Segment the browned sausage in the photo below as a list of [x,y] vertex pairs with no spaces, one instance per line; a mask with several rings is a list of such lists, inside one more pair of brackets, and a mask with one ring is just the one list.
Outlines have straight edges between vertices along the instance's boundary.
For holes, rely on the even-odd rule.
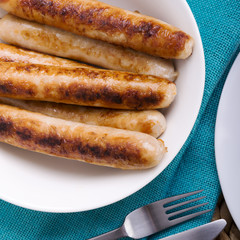
[[[56,117],[68,120],[94,125],[105,126],[141,132],[149,134],[157,138],[166,130],[166,119],[160,112],[155,110],[137,111],[118,110],[99,108],[85,107],[67,104],[49,102],[29,101],[20,100],[0,97],[0,102],[11,105],[31,111],[33,111],[45,114],[49,116]],[[78,63],[71,61],[42,54],[37,53],[12,46],[0,43],[0,61],[16,62],[31,63],[61,66],[79,66]]]
[[10,63],[0,62],[0,96],[29,100],[38,100],[67,103],[80,105],[101,107],[121,109],[155,109],[168,107],[174,99],[176,94],[176,87],[173,82],[153,76],[106,70],[83,68],[69,68],[54,66],[14,63]]
[[5,104],[14,106],[23,109],[44,114],[50,116],[72,121],[79,122],[91,125],[106,126],[115,128],[128,130],[141,132],[152,135],[152,136],[157,138],[165,131],[166,127],[166,120],[164,116],[159,111],[155,110],[136,111],[107,109],[101,108],[85,107],[67,104],[48,102],[32,101],[13,99],[8,98],[0,97],[0,102]]
[[156,166],[161,160],[165,152],[164,143],[147,134],[105,127],[93,126],[49,117],[41,114],[19,109],[11,106],[0,104],[0,141],[22,148],[29,150],[56,156],[78,160],[93,164],[118,168],[127,169],[144,169]]
[[[13,46],[7,44],[1,43],[0,44],[0,61],[5,62],[10,62],[29,63],[36,64],[51,65],[67,67],[78,67],[85,68],[83,67],[92,68],[94,67],[88,65],[69,60],[44,54],[39,53],[37,52],[31,51]],[[1,31],[1,25],[0,27],[0,33]]]
[[193,39],[187,34],[177,28],[155,18],[136,13],[122,9],[94,0],[0,0],[0,7],[7,11],[19,17],[56,27],[81,35],[127,47],[156,56],[167,58],[177,58],[182,59],[186,58],[192,53],[193,43]]
[[[0,20],[0,38],[8,43],[33,50],[62,57],[69,58],[96,65],[109,69],[122,71],[133,72],[141,74],[153,75],[174,81],[177,77],[177,73],[174,68],[172,61],[152,56],[129,49],[98,40],[92,39],[74,34],[63,30],[37,23],[31,22],[8,14]],[[12,31],[9,33],[9,28]],[[5,53],[7,55],[6,50]]]

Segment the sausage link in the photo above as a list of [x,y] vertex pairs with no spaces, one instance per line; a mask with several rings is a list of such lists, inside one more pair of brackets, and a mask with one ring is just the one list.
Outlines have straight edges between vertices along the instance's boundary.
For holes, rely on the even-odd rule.
[[0,62],[0,96],[29,100],[37,100],[66,103],[71,104],[111,108],[122,109],[155,109],[168,107],[174,99],[176,94],[176,87],[174,83],[165,79],[152,76],[123,72],[97,69],[81,68],[67,68],[55,66]]
[[[178,75],[174,68],[172,61],[155,57],[122,47],[98,40],[76,35],[69,32],[52,27],[36,23],[21,19],[9,14],[0,20],[0,38],[6,42],[15,45],[25,48],[45,53],[62,57],[69,58],[96,65],[109,69],[131,72],[142,74],[152,75],[168,79],[174,81]],[[12,31],[9,33],[9,28]]]
[[[3,62],[10,62],[29,63],[36,64],[51,65],[67,67],[71,67],[92,68],[94,67],[88,65],[69,60],[44,54],[24,49],[9,45],[8,44],[0,43],[0,61]],[[1,25],[0,23],[0,33],[1,31]]]
[[182,59],[186,58],[192,53],[193,43],[192,37],[177,28],[155,18],[136,13],[119,8],[94,0],[0,0],[0,7],[16,16],[48,25],[56,27],[81,35],[91,38],[101,40],[126,47],[152,55],[167,58],[175,58]]
[[11,106],[0,104],[0,141],[25,149],[55,156],[73,159],[93,164],[125,169],[144,169],[154,167],[160,162],[165,152],[164,143],[147,134],[105,127],[93,126],[50,117],[41,114],[19,109]]
[[[157,138],[166,130],[166,119],[160,112],[155,110],[141,111],[114,110],[112,109],[85,107],[73,105],[49,102],[27,101],[0,97],[0,102],[11,105],[31,111],[38,112],[50,116],[87,124],[94,125],[105,126],[141,132],[149,134]],[[61,66],[79,66],[77,62],[71,61],[42,54],[18,48],[8,45],[0,43],[0,61],[31,63]]]
[[156,110],[135,111],[121,110],[117,110],[101,108],[84,107],[80,106],[58,103],[20,100],[0,97],[0,102],[5,104],[14,106],[23,109],[30,111],[37,112],[53,117],[60,118],[66,120],[83,123],[91,125],[104,126],[134,131],[142,132],[153,136],[153,137],[157,138],[165,131],[166,127],[166,120],[162,113]]

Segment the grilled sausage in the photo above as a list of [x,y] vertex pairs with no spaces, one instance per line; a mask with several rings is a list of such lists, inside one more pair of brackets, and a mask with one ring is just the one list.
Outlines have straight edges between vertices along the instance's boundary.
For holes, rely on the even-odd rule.
[[[17,47],[2,43],[0,43],[0,61],[3,62],[10,62],[29,63],[36,64],[51,65],[67,67],[78,67],[85,68],[83,67],[92,68],[94,67],[87,65],[73,61],[61,58],[48,55],[39,53],[36,52],[23,49]],[[0,25],[0,33],[2,29]]]
[[[100,108],[98,109],[90,107],[84,107],[73,105],[49,102],[27,101],[0,97],[0,102],[11,105],[31,111],[39,112],[44,114],[50,116],[93,125],[105,126],[141,132],[149,134],[157,138],[166,130],[166,119],[160,112],[155,110],[141,111],[125,111]],[[12,46],[0,43],[0,61],[2,61],[32,63],[39,63],[49,65],[78,66],[78,63],[71,61],[53,57],[50,56],[29,51]]]
[[187,34],[177,28],[155,18],[136,13],[122,9],[94,0],[0,0],[0,7],[16,16],[63,29],[71,32],[91,38],[101,40],[126,47],[153,55],[165,58],[175,58],[182,59],[186,58],[192,53],[193,43],[193,39]]
[[[8,43],[40,52],[58,56],[77,60],[110,69],[122,71],[133,72],[141,74],[153,75],[174,81],[177,77],[177,73],[174,69],[173,63],[169,60],[162,59],[145,54],[98,40],[91,39],[83,36],[79,36],[63,30],[37,23],[30,22],[8,14],[4,18],[0,20],[0,38]],[[9,33],[9,28],[12,31]]]
[[0,96],[10,97],[19,99],[32,100],[39,100],[89,106],[123,109],[154,109],[168,107],[174,99],[176,92],[176,87],[174,83],[170,81],[152,76],[130,73],[98,69],[80,68],[67,68],[55,66],[0,62]]
[[30,111],[37,112],[53,117],[59,118],[76,122],[79,122],[91,125],[105,126],[110,127],[134,131],[142,132],[151,135],[156,138],[160,136],[164,132],[166,128],[166,120],[164,116],[159,111],[155,110],[138,111],[118,110],[99,108],[85,107],[73,105],[57,103],[49,102],[29,101],[19,100],[7,98],[0,97],[0,102],[5,104],[14,106],[23,109]]
[[78,160],[93,164],[125,169],[143,169],[156,166],[161,160],[165,152],[164,142],[146,134],[112,128],[87,125],[50,117],[41,114],[19,109],[11,106],[0,104],[0,141],[22,148],[29,150],[56,156]]

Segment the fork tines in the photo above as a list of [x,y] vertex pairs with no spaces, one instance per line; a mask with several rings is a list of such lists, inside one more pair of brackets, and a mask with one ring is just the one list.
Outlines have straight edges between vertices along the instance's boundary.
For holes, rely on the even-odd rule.
[[193,218],[203,214],[211,211],[211,209],[204,210],[189,214],[185,216],[176,217],[179,215],[198,208],[204,206],[208,204],[208,202],[199,204],[194,206],[192,206],[179,210],[172,212],[174,211],[172,211],[169,213],[170,210],[173,210],[183,206],[200,200],[205,198],[207,196],[204,196],[192,199],[175,204],[170,206],[165,206],[167,205],[174,202],[202,192],[204,190],[200,190],[196,191],[171,197],[164,199],[164,201],[163,206],[166,211],[166,215],[167,214],[172,225],[174,225]]

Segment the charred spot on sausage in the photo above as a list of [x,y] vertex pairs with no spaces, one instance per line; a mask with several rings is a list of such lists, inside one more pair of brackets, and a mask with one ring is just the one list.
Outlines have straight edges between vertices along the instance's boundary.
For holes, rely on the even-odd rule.
[[41,137],[38,139],[36,139],[36,143],[45,147],[52,147],[50,148],[57,146],[57,145],[61,145],[62,141],[62,139],[56,136],[45,136],[47,137],[42,137],[41,139]]
[[16,134],[21,138],[19,139],[26,141],[26,140],[30,140],[32,138],[32,134],[30,130],[26,128],[21,129],[17,130],[16,129]]
[[0,92],[3,94],[8,94],[12,93],[12,88],[13,88],[12,84],[3,83],[1,84],[0,85]]
[[2,117],[0,117],[0,133],[1,135],[6,134],[10,134],[13,128],[13,124],[12,121],[10,121]]
[[78,145],[78,152],[82,155],[88,155],[95,158],[112,158],[117,160],[121,159],[125,161],[127,160],[134,159],[140,159],[140,154],[138,150],[134,149],[129,146],[128,147],[124,147],[119,145],[114,145],[107,143],[107,144],[103,146],[95,145],[90,145],[89,143],[85,144],[84,144],[81,142],[79,142]]

